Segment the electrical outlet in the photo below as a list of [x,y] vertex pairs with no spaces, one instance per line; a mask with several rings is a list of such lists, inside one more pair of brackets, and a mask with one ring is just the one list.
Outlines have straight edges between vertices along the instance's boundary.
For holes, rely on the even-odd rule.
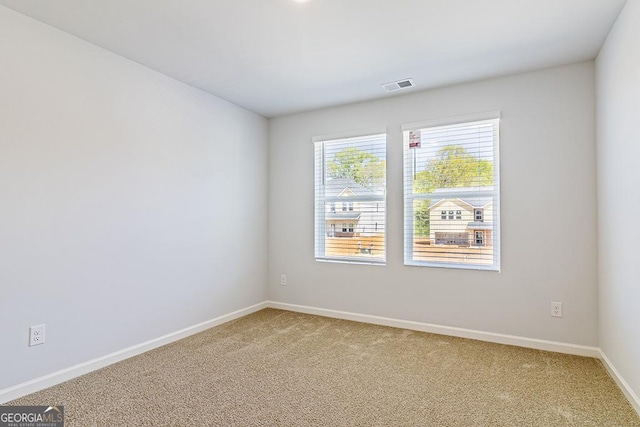
[[551,305],[551,316],[554,317],[563,317],[562,314],[562,303],[560,302],[553,302],[552,300]]
[[287,279],[286,274],[281,274],[280,283],[281,286],[286,286],[287,282]]
[[29,329],[30,335],[29,346],[33,346],[37,345],[44,344],[45,340],[45,323],[40,325],[32,326]]

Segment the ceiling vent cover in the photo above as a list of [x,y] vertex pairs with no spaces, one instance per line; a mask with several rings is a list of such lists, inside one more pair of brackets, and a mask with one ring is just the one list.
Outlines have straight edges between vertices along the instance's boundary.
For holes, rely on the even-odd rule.
[[408,78],[407,79],[403,79],[398,81],[387,83],[381,85],[383,89],[384,89],[388,92],[391,92],[403,89],[414,87],[415,85],[412,79]]

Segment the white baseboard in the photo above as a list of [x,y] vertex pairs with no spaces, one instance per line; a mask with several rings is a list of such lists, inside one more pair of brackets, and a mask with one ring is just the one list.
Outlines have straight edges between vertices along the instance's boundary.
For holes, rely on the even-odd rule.
[[25,382],[0,391],[0,404],[4,403],[41,390],[99,369],[123,360],[203,331],[268,307],[267,302],[263,302],[183,329],[160,337],[107,355]]
[[419,331],[496,343],[536,349],[595,358],[600,358],[600,348],[522,337],[502,334],[433,324],[361,314],[278,302],[268,301],[268,306],[272,308],[347,320]]
[[600,348],[600,358],[603,364],[610,375],[614,379],[618,386],[622,391],[625,396],[634,408],[640,417],[640,399],[636,393],[632,390],[628,383],[624,380],[605,353]]

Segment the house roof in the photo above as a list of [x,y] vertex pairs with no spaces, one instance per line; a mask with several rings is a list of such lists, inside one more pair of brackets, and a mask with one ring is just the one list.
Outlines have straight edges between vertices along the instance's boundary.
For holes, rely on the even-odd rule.
[[[471,193],[477,192],[480,188],[484,191],[493,191],[494,187],[492,186],[488,186],[486,187],[467,187],[445,188],[441,188],[435,189],[432,193],[434,197],[430,206],[430,209],[434,209],[443,202],[449,200],[457,200],[473,208],[483,208],[494,201],[491,196],[476,196],[466,197]],[[453,197],[441,198],[443,193],[450,195],[460,194],[462,197]]]
[[471,208],[485,208],[488,204],[492,203],[492,197],[477,197],[475,198],[460,198],[450,199],[452,198],[445,199],[441,199],[433,200],[431,205],[430,205],[429,209],[433,209],[437,207],[442,203],[448,200],[454,200],[459,201],[467,205]]
[[[384,188],[376,187],[367,188],[348,178],[339,178],[335,179],[327,179],[325,186],[325,197],[335,197],[346,196],[346,195],[358,197],[377,196],[384,194]],[[354,194],[347,194],[350,192]]]
[[333,212],[326,214],[326,220],[359,220],[361,213],[352,211],[339,211],[337,212]]

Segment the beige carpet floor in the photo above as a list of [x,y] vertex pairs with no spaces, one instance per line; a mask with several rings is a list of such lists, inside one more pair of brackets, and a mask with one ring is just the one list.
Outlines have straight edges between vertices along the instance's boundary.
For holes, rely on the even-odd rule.
[[552,426],[640,426],[640,419],[598,360],[314,316],[271,309],[267,309],[20,399],[9,404],[64,404],[67,427],[116,426]]

